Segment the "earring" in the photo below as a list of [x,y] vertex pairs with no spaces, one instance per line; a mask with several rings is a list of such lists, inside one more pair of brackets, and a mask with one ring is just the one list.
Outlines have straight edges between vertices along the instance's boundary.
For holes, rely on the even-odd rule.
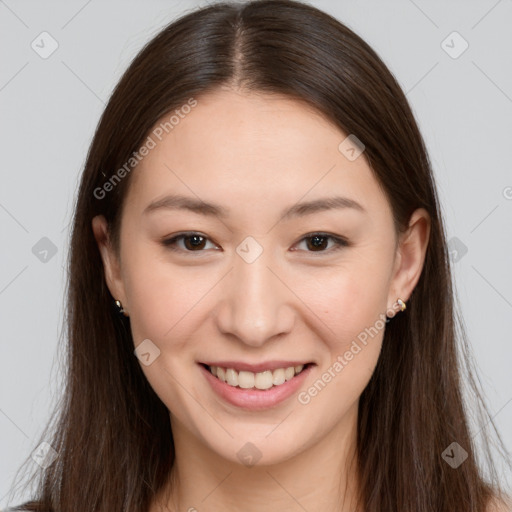
[[121,301],[117,300],[115,300],[114,303],[116,307],[119,314],[122,314],[127,317],[128,316],[125,311],[122,305]]
[[[406,302],[399,298],[398,297],[397,302],[398,306],[400,306],[400,310],[401,312],[405,311],[406,307]],[[389,317],[386,314],[386,323],[389,323],[390,319],[394,317],[396,313]]]

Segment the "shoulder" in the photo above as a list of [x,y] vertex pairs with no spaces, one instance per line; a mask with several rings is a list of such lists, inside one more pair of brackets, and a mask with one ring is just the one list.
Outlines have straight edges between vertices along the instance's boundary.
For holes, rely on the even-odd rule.
[[512,500],[509,496],[503,500],[499,500],[498,498],[494,498],[487,506],[486,512],[512,512]]

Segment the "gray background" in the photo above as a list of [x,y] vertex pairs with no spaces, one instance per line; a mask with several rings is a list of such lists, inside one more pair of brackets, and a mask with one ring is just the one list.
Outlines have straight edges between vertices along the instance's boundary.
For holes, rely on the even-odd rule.
[[[32,1],[0,0],[0,53],[1,162],[0,215],[1,237],[0,284],[1,345],[0,404],[0,507],[6,505],[5,497],[20,462],[36,448],[35,444],[60,389],[59,352],[64,307],[65,263],[68,252],[69,225],[78,179],[95,126],[113,86],[141,46],[178,15],[207,2],[133,1]],[[512,258],[512,170],[510,160],[512,125],[512,0],[452,1],[401,0],[393,1],[315,1],[311,3],[332,14],[352,28],[377,51],[404,89],[423,133],[433,165],[454,257],[454,276],[469,339],[490,410],[509,450],[512,450]],[[39,52],[51,49],[49,36],[38,36],[46,30],[58,44],[57,50],[45,60],[30,46],[34,40]],[[54,245],[55,254],[41,252]],[[460,56],[466,40],[469,46]]]

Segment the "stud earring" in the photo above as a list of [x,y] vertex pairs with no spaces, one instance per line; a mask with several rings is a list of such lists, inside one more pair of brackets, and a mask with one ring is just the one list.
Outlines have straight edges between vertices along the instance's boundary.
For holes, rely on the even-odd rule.
[[125,311],[122,305],[121,301],[117,300],[115,300],[114,303],[116,307],[119,314],[122,314],[127,317],[128,316]]
[[[406,303],[402,299],[398,298],[396,304],[400,307],[400,311],[402,312],[405,311],[406,307]],[[386,322],[387,324],[390,320],[390,319],[394,317],[396,313],[389,317],[390,316],[386,315]]]

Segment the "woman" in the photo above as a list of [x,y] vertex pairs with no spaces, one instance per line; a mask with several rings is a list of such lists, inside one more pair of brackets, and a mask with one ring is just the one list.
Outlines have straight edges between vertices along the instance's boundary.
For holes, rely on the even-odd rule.
[[461,394],[461,362],[456,347],[454,303],[444,229],[428,156],[411,110],[397,82],[373,50],[346,26],[316,8],[297,2],[281,0],[213,5],[188,14],[165,28],[140,52],[122,78],[105,109],[89,151],[76,206],[70,253],[68,378],[66,392],[51,435],[37,497],[18,510],[69,511],[292,511],[507,511],[495,472],[483,479]]

